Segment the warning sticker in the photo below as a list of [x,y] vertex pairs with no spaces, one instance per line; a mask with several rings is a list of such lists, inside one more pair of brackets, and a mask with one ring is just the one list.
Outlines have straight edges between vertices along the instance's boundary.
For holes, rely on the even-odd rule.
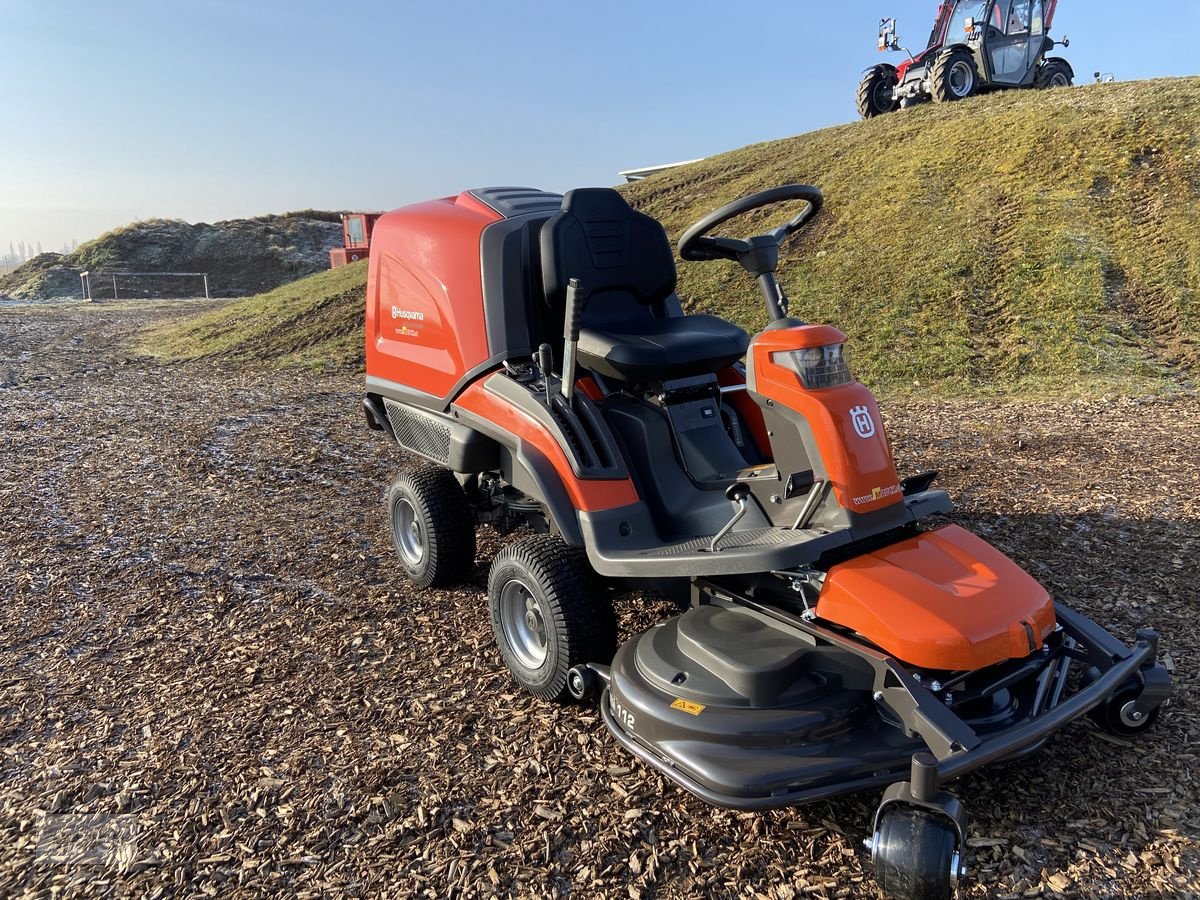
[[676,698],[671,705],[671,708],[683,711],[692,715],[697,716],[706,708],[703,704],[685,700],[681,698]]

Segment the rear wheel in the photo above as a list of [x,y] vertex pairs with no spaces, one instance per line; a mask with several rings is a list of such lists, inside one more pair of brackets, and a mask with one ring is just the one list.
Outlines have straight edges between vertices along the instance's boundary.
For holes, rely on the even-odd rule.
[[899,109],[899,104],[893,97],[893,91],[897,83],[897,72],[895,67],[885,64],[875,66],[865,74],[857,90],[856,105],[861,118],[868,119]]
[[1040,89],[1048,88],[1069,87],[1073,85],[1073,78],[1071,70],[1065,61],[1058,59],[1047,59],[1039,66],[1035,75],[1034,86]]
[[473,565],[476,551],[476,539],[473,515],[464,492],[451,472],[435,466],[426,466],[401,473],[392,483],[387,493],[387,508],[394,546],[402,566],[411,581],[421,587],[447,586],[462,580]]
[[929,81],[930,92],[935,102],[949,102],[965,99],[977,92],[980,80],[977,66],[973,55],[967,50],[960,47],[944,51],[939,55],[930,68]]
[[535,535],[510,544],[494,559],[489,578],[489,611],[496,643],[515,680],[528,692],[544,700],[563,701],[571,696],[570,669],[591,662],[610,662],[616,645],[616,622],[610,598],[581,549],[569,547],[556,535]]
[[895,803],[882,812],[872,843],[872,860],[877,882],[885,897],[895,900],[946,900],[951,897],[961,874],[957,832],[948,820],[922,809]]

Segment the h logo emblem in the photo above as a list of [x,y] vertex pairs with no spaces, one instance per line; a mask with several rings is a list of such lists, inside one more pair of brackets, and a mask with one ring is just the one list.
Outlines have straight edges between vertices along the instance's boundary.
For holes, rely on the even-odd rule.
[[864,405],[850,409],[850,413],[854,428],[859,437],[866,439],[873,437],[875,433],[875,424],[871,415],[867,407]]

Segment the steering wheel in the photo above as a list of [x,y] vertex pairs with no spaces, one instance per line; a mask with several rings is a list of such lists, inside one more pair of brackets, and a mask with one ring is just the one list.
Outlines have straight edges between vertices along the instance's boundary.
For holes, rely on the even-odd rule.
[[[758,257],[757,251],[772,249],[776,251],[783,240],[804,226],[823,207],[823,194],[814,185],[790,184],[753,194],[727,204],[706,215],[689,228],[679,240],[678,251],[681,258],[687,261],[702,261],[718,259],[738,260],[756,277],[763,271],[774,271],[777,251],[766,270],[759,265],[746,265],[761,262],[747,257]],[[767,234],[746,240],[707,236],[713,229],[742,214],[773,204],[796,200],[807,201],[808,205],[800,214]]]

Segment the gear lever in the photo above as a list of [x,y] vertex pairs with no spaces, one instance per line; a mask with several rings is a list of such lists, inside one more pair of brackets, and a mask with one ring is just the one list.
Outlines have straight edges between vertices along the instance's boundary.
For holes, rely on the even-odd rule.
[[709,552],[717,552],[720,541],[729,533],[745,514],[747,510],[747,503],[750,493],[749,486],[741,482],[734,482],[725,491],[725,497],[737,506],[731,520],[713,537],[709,547]]

